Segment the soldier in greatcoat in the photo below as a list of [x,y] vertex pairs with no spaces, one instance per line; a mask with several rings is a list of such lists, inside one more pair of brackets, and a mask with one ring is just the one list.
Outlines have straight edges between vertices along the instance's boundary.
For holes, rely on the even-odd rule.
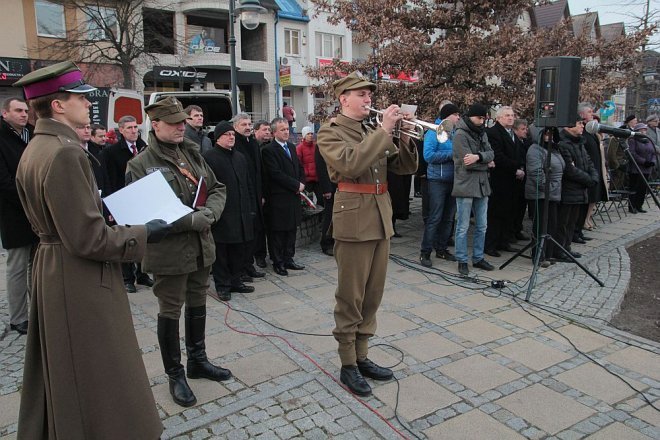
[[380,380],[389,380],[393,375],[391,370],[377,365],[368,359],[368,339],[376,332],[376,314],[382,298],[389,255],[390,239],[394,233],[392,223],[392,207],[387,188],[387,172],[392,171],[398,174],[410,174],[416,171],[418,163],[417,150],[406,136],[400,140],[401,146],[395,145],[392,134],[396,124],[403,116],[398,106],[392,105],[383,111],[382,127],[375,128],[362,122],[370,115],[371,95],[376,86],[362,77],[357,71],[333,83],[335,95],[341,105],[341,112],[334,122],[323,125],[318,134],[319,150],[326,162],[331,181],[338,184],[333,210],[334,255],[338,266],[338,286],[335,294],[336,304],[334,313],[336,325],[333,333],[339,344],[338,352],[342,365],[340,379],[353,393],[363,396],[370,395],[371,389],[364,377]]
[[[196,143],[184,138],[185,122],[188,117],[179,101],[171,96],[144,108],[151,120],[152,130],[149,134],[148,148],[127,163],[126,184],[130,183],[156,171],[160,171],[183,204],[193,207],[198,190],[202,194],[207,194],[204,203],[198,198],[193,212],[174,222],[172,233],[160,243],[148,246],[142,263],[145,271],[154,274],[153,294],[158,298],[159,308],[157,334],[164,368],[169,380],[169,389],[175,403],[187,407],[196,404],[196,397],[186,381],[186,377],[193,379],[203,378],[219,381],[231,378],[231,371],[210,364],[205,351],[206,296],[211,266],[215,260],[215,247],[210,227],[221,217],[226,198],[225,186],[216,180],[215,175],[204,160]],[[187,356],[187,374],[182,365],[179,336],[179,319],[185,303],[185,341]]]
[[107,226],[103,216],[102,203],[89,161],[74,130],[76,126],[89,124],[89,103],[84,94],[95,89],[85,84],[80,71],[73,62],[62,62],[30,73],[15,84],[22,87],[38,117],[34,137],[25,150],[17,171],[17,189],[25,212],[40,240],[34,260],[31,305],[17,438],[24,440],[45,438],[75,440],[158,439],[163,429],[140,354],[126,294],[123,287],[119,261],[138,261],[143,255],[147,241],[162,238],[164,221],[153,221],[144,226]]

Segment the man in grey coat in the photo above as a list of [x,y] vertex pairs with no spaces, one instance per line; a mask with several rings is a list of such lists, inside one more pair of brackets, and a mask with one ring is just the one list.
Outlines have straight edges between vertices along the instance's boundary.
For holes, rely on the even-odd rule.
[[200,146],[200,151],[202,154],[213,149],[213,145],[210,138],[205,134],[203,129],[204,121],[204,116],[202,108],[196,105],[189,105],[183,110],[188,116],[186,122],[184,136],[185,138],[194,142]]
[[468,257],[467,242],[467,234],[470,223],[470,211],[474,212],[476,228],[473,243],[473,267],[485,270],[494,270],[493,266],[484,259],[484,246],[487,223],[488,197],[491,193],[491,189],[488,177],[488,169],[494,167],[494,153],[489,143],[484,124],[488,111],[485,106],[475,103],[469,109],[465,116],[457,123],[453,143],[454,183],[452,195],[456,198],[457,216],[455,239],[455,247],[459,273],[465,277],[469,274],[467,262]]

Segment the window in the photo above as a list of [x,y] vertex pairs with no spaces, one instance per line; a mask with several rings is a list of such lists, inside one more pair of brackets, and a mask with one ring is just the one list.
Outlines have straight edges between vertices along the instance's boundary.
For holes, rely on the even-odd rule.
[[343,44],[343,37],[339,35],[323,33],[316,33],[316,57],[333,58],[341,59],[343,56],[343,52],[342,48]]
[[174,13],[170,11],[143,8],[142,12],[143,18],[143,33],[145,49],[148,53],[171,54],[175,54],[174,19]]
[[86,6],[82,8],[87,25],[88,33],[88,39],[93,40],[104,40],[111,39],[119,41],[120,37],[118,34],[118,23],[115,9],[96,6]]
[[285,54],[292,56],[300,56],[300,31],[292,29],[284,29],[285,49]]
[[39,36],[59,38],[65,38],[66,32],[64,14],[64,8],[62,4],[58,4],[45,0],[35,0],[35,6],[37,30],[37,35]]

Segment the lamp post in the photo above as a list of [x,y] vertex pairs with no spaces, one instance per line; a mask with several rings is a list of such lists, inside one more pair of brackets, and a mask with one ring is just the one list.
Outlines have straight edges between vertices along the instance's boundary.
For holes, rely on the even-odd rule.
[[240,4],[237,8],[235,5],[235,0],[229,0],[229,8],[230,30],[229,42],[230,50],[230,70],[232,115],[236,115],[238,103],[237,92],[236,44],[235,29],[236,13],[240,13],[240,20],[244,27],[249,30],[253,30],[257,28],[259,24],[259,15],[266,10],[260,5],[259,0],[239,0]]

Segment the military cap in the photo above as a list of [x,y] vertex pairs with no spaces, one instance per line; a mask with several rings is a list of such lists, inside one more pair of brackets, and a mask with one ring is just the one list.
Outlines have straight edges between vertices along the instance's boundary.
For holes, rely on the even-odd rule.
[[37,70],[28,74],[13,84],[16,87],[23,87],[26,99],[32,99],[48,95],[59,92],[67,92],[81,94],[88,93],[97,89],[85,83],[82,73],[76,64],[70,61],[64,61]]
[[333,88],[336,98],[339,98],[340,95],[346,91],[360,89],[368,88],[372,91],[376,91],[376,85],[368,80],[358,71],[355,71],[345,77],[340,79],[333,82]]
[[188,119],[189,115],[185,113],[182,104],[175,97],[169,96],[146,107],[145,110],[152,121],[153,120],[160,120],[165,122],[174,124],[182,122]]

